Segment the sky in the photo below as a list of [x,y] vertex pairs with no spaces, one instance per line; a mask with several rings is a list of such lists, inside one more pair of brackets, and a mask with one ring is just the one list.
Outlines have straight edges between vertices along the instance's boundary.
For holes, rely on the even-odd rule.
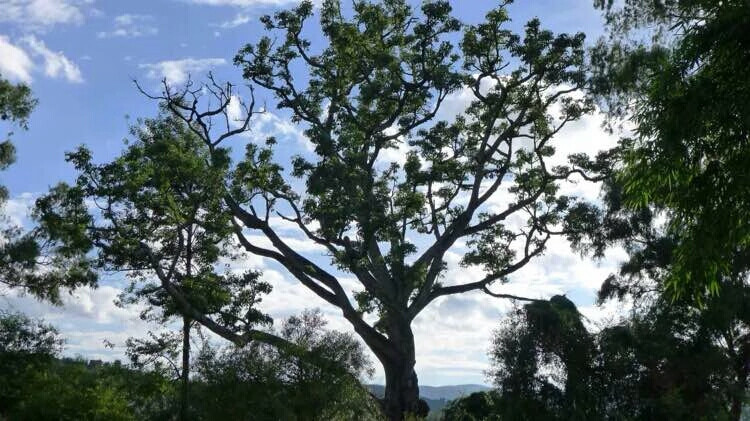
[[[151,0],[147,1],[63,0],[0,0],[0,76],[29,84],[39,102],[30,119],[28,131],[2,126],[0,132],[16,131],[13,136],[19,160],[0,176],[0,180],[12,193],[5,212],[20,223],[28,224],[28,210],[35,198],[60,181],[72,181],[76,174],[64,160],[64,153],[83,143],[92,149],[96,161],[105,162],[120,153],[130,125],[140,117],[155,116],[156,104],[139,93],[132,80],[136,80],[147,90],[157,90],[162,77],[177,85],[188,78],[201,79],[211,70],[218,80],[242,84],[241,71],[231,64],[235,53],[245,44],[257,40],[263,33],[258,17],[296,3],[288,0]],[[414,321],[418,375],[422,384],[489,383],[487,354],[492,333],[512,304],[478,293],[438,299]],[[121,279],[104,277],[97,289],[80,289],[65,296],[64,305],[57,308],[11,291],[0,292],[0,309],[18,310],[56,325],[67,340],[65,354],[110,360],[123,357],[125,339],[156,328],[138,319],[139,307],[117,307],[114,302],[124,285]],[[619,249],[596,261],[574,254],[563,240],[553,240],[546,254],[512,276],[510,283],[496,287],[497,291],[536,297],[564,294],[573,299],[594,328],[614,318],[615,306],[594,307],[595,290],[625,256]],[[510,6],[511,28],[519,31],[528,19],[539,16],[543,26],[557,32],[585,32],[590,41],[601,35],[601,19],[590,0],[521,0]],[[320,307],[331,328],[352,331],[340,312],[306,290],[277,265],[259,258],[251,258],[241,264],[261,270],[275,289],[262,305],[277,321],[308,308]],[[601,117],[592,114],[566,128],[558,137],[561,152],[592,152],[612,146],[617,139],[601,130]],[[275,135],[288,156],[306,148],[302,132],[284,114],[272,110],[257,119],[246,141],[258,141],[264,135]],[[466,23],[478,23],[486,12],[499,2],[488,0],[454,0],[455,14]],[[479,280],[482,271],[458,267],[459,249],[448,253],[449,270],[446,279]],[[303,252],[322,259],[320,250],[290,233],[288,238]],[[598,187],[584,182],[566,187],[595,201]],[[469,102],[459,91],[447,100],[446,110],[460,110]],[[383,382],[382,370],[377,366],[372,382]],[[394,161],[403,156],[403,149],[388,152]],[[104,348],[104,340],[114,343],[114,348]],[[287,228],[278,223],[281,233]]]

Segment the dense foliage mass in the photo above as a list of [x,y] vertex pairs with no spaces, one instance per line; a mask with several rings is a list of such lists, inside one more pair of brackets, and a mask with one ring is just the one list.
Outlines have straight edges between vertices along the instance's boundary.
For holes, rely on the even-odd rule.
[[452,403],[444,412],[445,420],[565,420],[576,419],[599,420],[679,420],[684,419],[717,420],[739,420],[747,397],[747,350],[732,346],[731,334],[747,327],[745,311],[748,290],[730,299],[741,306],[729,306],[727,302],[713,302],[706,310],[683,304],[672,305],[661,297],[650,302],[626,320],[595,332],[586,329],[581,315],[570,301],[559,295],[549,301],[528,304],[513,313],[496,333],[490,355],[493,361],[492,376],[497,389],[468,396]]
[[750,179],[746,164],[750,158],[750,110],[746,101],[750,88],[744,73],[750,63],[750,39],[745,29],[750,16],[746,1],[683,0],[614,2],[601,0],[594,2],[606,12],[610,39],[601,42],[592,58],[595,65],[594,91],[613,117],[624,118],[633,129],[633,135],[623,140],[619,156],[617,180],[622,187],[622,201],[630,210],[647,207],[665,212],[667,233],[675,243],[671,256],[670,285],[677,292],[700,296],[708,291],[715,293],[724,279],[732,277],[738,263],[746,265],[746,251],[750,242],[749,205]]
[[[197,377],[201,380],[194,395],[212,397],[193,401],[198,419],[222,419],[245,420],[265,419],[292,420],[380,420],[379,407],[356,377],[342,376],[337,372],[323,369],[310,362],[264,344],[255,343],[246,347],[232,349],[226,352],[217,352],[210,348],[203,350],[196,363]],[[325,323],[319,312],[307,312],[298,317],[291,317],[282,324],[280,336],[303,347],[320,356],[340,362],[361,379],[371,373],[371,363],[364,355],[361,344],[350,335],[323,329]]]
[[[341,376],[340,372],[327,370],[299,357],[266,345],[254,344],[245,348],[216,348],[206,345],[192,364],[194,374],[190,379],[188,407],[183,411],[181,384],[170,373],[171,367],[155,365],[149,366],[60,358],[63,339],[51,326],[18,314],[4,314],[0,319],[0,419],[12,421],[75,420],[143,420],[164,421],[176,419],[177,413],[191,420],[375,420],[380,419],[378,406],[354,376]],[[371,368],[360,344],[349,335],[323,329],[325,324],[318,312],[310,312],[286,320],[279,335],[309,350],[340,362],[356,375],[366,376]]]
[[63,339],[50,325],[13,313],[0,316],[0,418],[10,420],[121,420],[139,420],[143,419],[170,420],[169,396],[172,387],[159,373],[134,371],[119,364],[106,364],[59,358]]

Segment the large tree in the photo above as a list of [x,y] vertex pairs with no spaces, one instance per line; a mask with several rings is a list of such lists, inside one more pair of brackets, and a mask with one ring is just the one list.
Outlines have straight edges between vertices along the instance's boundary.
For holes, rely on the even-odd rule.
[[[436,298],[479,290],[500,297],[515,297],[489,292],[491,284],[501,282],[543,253],[550,237],[567,233],[562,225],[577,200],[559,193],[560,183],[575,175],[591,178],[575,165],[556,165],[554,138],[565,125],[591,110],[591,104],[578,93],[585,83],[583,35],[554,35],[532,19],[520,35],[507,29],[509,18],[504,4],[488,13],[483,23],[464,27],[460,47],[453,46],[463,26],[452,16],[448,1],[428,2],[416,12],[402,0],[355,1],[351,16],[343,12],[338,1],[324,1],[318,12],[324,43],[314,50],[302,33],[314,10],[311,2],[262,20],[271,35],[243,48],[235,59],[253,91],[271,92],[278,107],[300,125],[314,152],[295,157],[288,172],[275,160],[276,140],[249,143],[238,163],[230,163],[229,147],[241,140],[256,113],[254,94],[243,102],[233,86],[214,83],[165,88],[155,96],[201,143],[181,146],[178,153],[186,159],[149,162],[166,187],[180,182],[180,176],[197,181],[210,205],[198,213],[230,224],[239,246],[247,252],[276,261],[305,287],[338,309],[383,365],[386,378],[384,410],[390,419],[400,420],[408,413],[426,413],[419,400],[412,321]],[[94,242],[105,261],[119,262],[110,256],[149,260],[161,283],[190,317],[235,343],[257,340],[285,344],[257,330],[229,330],[189,300],[168,277],[175,265],[160,263],[154,247],[186,244],[175,234],[158,244],[147,241],[161,221],[148,212],[140,229],[113,234],[119,247]],[[121,190],[98,189],[87,180],[94,170],[136,192],[154,189],[153,174],[134,169],[135,175],[92,166],[89,155],[78,153],[70,156],[83,175],[76,187],[61,187],[41,202],[40,220],[60,223],[60,214],[86,197],[107,204],[123,200]],[[274,227],[272,217],[281,218],[301,235],[326,250],[330,263],[296,250]],[[479,280],[445,279],[447,251],[462,246],[463,266],[479,266],[486,274]],[[96,238],[105,232],[117,232],[122,215],[117,204],[104,212],[104,232],[92,217],[75,232]],[[450,94],[459,92],[470,97],[471,101],[444,121],[435,121]],[[385,162],[385,153],[407,146],[404,162]],[[354,275],[360,289],[348,292],[341,278]],[[574,164],[586,163],[585,156],[575,155]]]

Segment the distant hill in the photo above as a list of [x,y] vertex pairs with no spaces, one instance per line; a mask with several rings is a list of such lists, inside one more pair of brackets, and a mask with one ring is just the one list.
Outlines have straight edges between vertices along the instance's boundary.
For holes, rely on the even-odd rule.
[[[448,402],[457,398],[468,395],[475,392],[491,390],[491,388],[483,385],[473,384],[465,384],[461,385],[431,386],[420,386],[420,396],[425,400],[432,411],[438,411],[444,407]],[[367,385],[368,389],[376,396],[381,397],[384,395],[384,385]]]
[[464,384],[462,385],[432,386],[420,386],[420,394],[423,398],[434,399],[445,399],[449,401],[475,392],[486,391],[492,388],[483,385],[473,384]]

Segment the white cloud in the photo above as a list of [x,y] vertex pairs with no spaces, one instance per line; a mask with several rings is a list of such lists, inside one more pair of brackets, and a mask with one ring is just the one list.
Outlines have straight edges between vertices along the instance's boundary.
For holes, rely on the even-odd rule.
[[[276,232],[281,233],[294,233],[299,234],[301,230],[299,226],[296,222],[276,216],[269,217],[269,224]],[[312,221],[305,225],[307,229],[314,232],[320,227],[318,221]]]
[[147,77],[152,78],[165,78],[169,84],[179,84],[185,82],[189,75],[206,71],[218,66],[226,64],[226,60],[222,58],[207,58],[201,59],[187,58],[178,60],[167,60],[155,63],[148,63],[140,64],[138,68],[147,69]]
[[114,28],[110,31],[100,32],[96,35],[100,38],[122,37],[131,38],[158,34],[158,28],[152,25],[154,18],[150,15],[128,14],[124,14],[114,17]]
[[[284,237],[283,240],[287,245],[297,252],[302,253],[307,253],[320,255],[324,255],[327,250],[324,246],[305,238]],[[269,249],[273,249],[273,246],[269,239],[262,235],[250,234],[252,235],[247,235],[247,239],[253,244],[257,246]]]
[[405,164],[408,153],[411,149],[406,141],[400,136],[395,142],[395,146],[383,149],[378,156],[376,162],[380,168],[386,168],[392,163],[396,163],[402,166]]
[[[58,307],[35,299],[18,291],[10,291],[5,294],[0,294],[0,308],[7,310],[21,312],[31,317],[41,318],[57,327],[66,341],[64,353],[68,355],[81,355],[91,359],[97,358],[110,360],[124,357],[124,341],[131,336],[142,336],[148,329],[147,324],[140,319],[139,315],[143,308],[141,305],[131,305],[120,308],[113,303],[122,291],[118,288],[108,285],[103,285],[97,288],[81,288],[69,294],[62,294],[62,305]],[[114,350],[104,349],[103,340],[113,341],[116,346]]]
[[246,14],[239,13],[231,20],[220,23],[219,27],[227,29],[237,27],[245,24],[250,21],[250,17]]
[[79,67],[69,59],[60,51],[56,52],[49,49],[42,40],[37,39],[34,35],[23,37],[23,42],[29,47],[33,55],[42,57],[44,61],[44,71],[47,76],[53,78],[64,77],[68,82],[79,83],[84,82]]
[[[250,137],[261,143],[269,137],[275,137],[280,141],[285,139],[294,141],[297,147],[301,147],[308,151],[314,151],[314,146],[304,134],[302,129],[289,119],[285,119],[265,109],[265,112],[255,115],[251,120],[249,129],[245,136]],[[229,107],[230,117],[235,121],[241,122],[244,115],[237,98],[233,97]]]
[[1,214],[8,218],[7,222],[15,226],[22,227],[27,226],[31,223],[30,218],[31,210],[38,195],[29,192],[25,192],[10,198],[3,204]]
[[59,24],[80,24],[83,22],[85,15],[84,9],[94,1],[92,0],[0,0],[0,22],[8,22],[20,25],[24,25],[25,29],[42,29]]
[[[511,301],[489,297],[480,291],[437,299],[416,318],[413,326],[416,343],[418,375],[422,384],[485,383],[484,371],[489,367],[486,353],[494,330],[512,306]],[[599,262],[575,255],[563,239],[553,239],[546,253],[512,276],[507,284],[491,286],[493,291],[537,298],[548,298],[555,294],[566,294],[575,301],[592,326],[598,326],[624,308],[616,303],[603,308],[593,306],[593,295],[603,279],[616,268],[623,255],[621,250],[614,250]],[[81,295],[79,304],[69,304],[64,314],[54,319],[63,323],[69,313],[72,320],[84,320],[91,324],[86,328],[74,325],[62,331],[71,336],[76,350],[92,356],[102,352],[101,338],[123,338],[129,335],[142,335],[145,330],[130,319],[134,310],[123,313],[109,308],[113,291],[105,291],[98,294],[87,291]],[[274,290],[261,304],[277,320],[311,307],[320,307],[331,328],[350,332],[354,331],[338,309],[328,304],[303,286],[278,265],[257,256],[233,262],[232,270],[262,269],[264,278],[274,286]],[[573,151],[594,151],[608,146],[611,140],[601,129],[594,115],[568,127],[557,140],[559,154],[563,156]],[[268,112],[253,118],[251,137],[277,136],[299,141],[290,149],[304,150],[306,140],[299,127],[287,119]],[[317,262],[327,261],[324,249],[302,238],[294,224],[279,218],[272,218],[271,223],[292,247]],[[211,66],[200,60],[188,59],[140,66],[149,71],[149,78],[165,77],[184,81],[188,72],[205,70]],[[481,279],[485,273],[478,267],[463,268],[458,265],[463,249],[458,245],[446,255],[448,270],[442,282],[450,284]],[[240,120],[244,115],[237,98],[232,98],[229,109],[230,118]],[[501,192],[489,206],[506,206],[511,199],[506,192]],[[584,187],[582,183],[573,187],[589,198],[594,197],[598,186]],[[341,282],[347,290],[357,289],[355,281],[345,274]],[[393,149],[394,154],[385,158],[399,162],[406,150]],[[263,237],[250,235],[250,241],[261,246],[270,246]],[[466,103],[456,100],[451,106],[456,111],[464,110]],[[376,382],[383,382],[382,370],[377,363]],[[107,327],[121,322],[123,327]],[[519,225],[524,221],[508,221]]]
[[32,81],[31,72],[33,68],[33,63],[27,53],[21,48],[11,43],[7,37],[0,35],[0,57],[3,57],[0,61],[0,75],[14,81],[18,81],[28,83]]
[[227,107],[227,115],[229,119],[231,124],[235,127],[241,126],[244,119],[246,115],[245,114],[242,105],[242,100],[236,95],[231,95],[229,103]]

